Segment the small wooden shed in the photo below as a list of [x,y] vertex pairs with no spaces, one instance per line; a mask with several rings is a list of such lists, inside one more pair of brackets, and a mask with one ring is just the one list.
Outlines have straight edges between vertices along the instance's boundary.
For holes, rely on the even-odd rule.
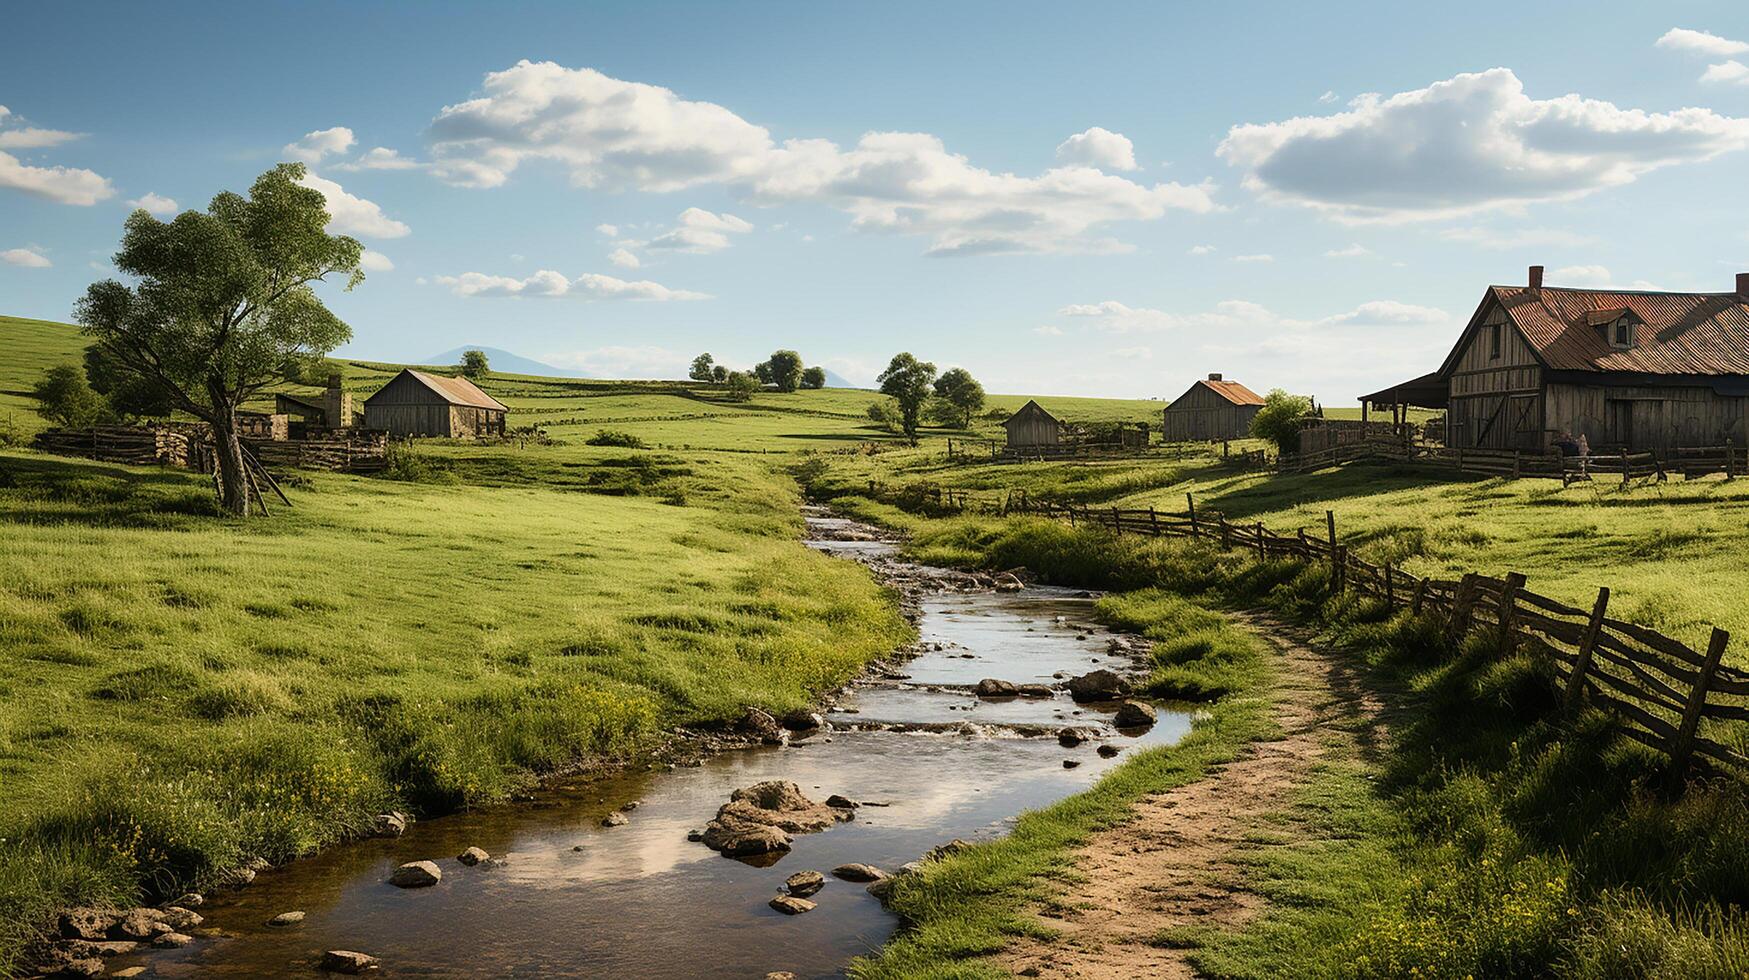
[[1006,445],[1009,450],[1021,450],[1059,446],[1067,441],[1067,426],[1033,400],[1029,400],[1003,423],[1006,433]]
[[394,436],[427,436],[469,439],[504,434],[507,407],[482,391],[466,378],[435,375],[411,369],[405,369],[364,402],[366,428],[383,430]]
[[1264,399],[1240,383],[1224,380],[1220,373],[1212,373],[1204,380],[1196,381],[1186,393],[1168,404],[1163,413],[1162,442],[1178,442],[1239,439],[1249,436],[1251,422],[1264,403]]

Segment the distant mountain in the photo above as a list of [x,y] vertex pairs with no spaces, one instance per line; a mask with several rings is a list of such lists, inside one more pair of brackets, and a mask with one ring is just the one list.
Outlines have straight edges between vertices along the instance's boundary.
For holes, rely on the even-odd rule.
[[466,350],[479,350],[487,355],[490,370],[500,373],[571,378],[588,378],[592,375],[576,370],[565,369],[523,357],[512,352],[492,347],[477,345],[465,345],[427,358],[417,363],[434,366],[458,364]]
[[826,387],[835,388],[858,388],[862,387],[851,382],[829,369],[825,369]]

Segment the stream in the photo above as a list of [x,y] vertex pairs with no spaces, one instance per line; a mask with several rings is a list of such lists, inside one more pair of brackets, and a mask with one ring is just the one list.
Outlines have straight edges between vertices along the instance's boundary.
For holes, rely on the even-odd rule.
[[[1040,585],[1001,593],[964,574],[909,564],[866,527],[810,509],[808,545],[862,563],[902,590],[921,637],[907,652],[841,691],[825,715],[830,727],[789,743],[721,752],[698,765],[552,784],[531,804],[489,808],[415,823],[401,837],[360,840],[261,874],[247,889],[210,894],[192,945],[111,958],[110,972],[140,965],[146,977],[315,975],[325,949],[358,950],[381,958],[383,976],[746,977],[787,970],[799,977],[838,977],[853,957],[877,950],[899,924],[863,886],[829,877],[831,868],[857,861],[893,871],[954,837],[974,841],[1001,834],[1017,815],[1084,789],[1137,745],[1169,744],[1189,730],[1190,714],[1162,707],[1151,730],[1118,732],[1108,723],[1116,705],[1077,705],[1060,689],[1050,698],[977,699],[970,690],[982,677],[1045,685],[1101,667],[1128,674],[1139,668],[1130,651],[1143,649],[1094,623],[1089,593]],[[818,833],[796,834],[792,850],[766,867],[725,857],[686,837],[706,824],[734,789],[773,778],[791,780],[816,801],[836,792],[865,803],[850,821]],[[829,873],[813,911],[788,917],[767,906],[788,876],[803,869]],[[403,890],[387,883],[397,864],[433,860],[443,871],[437,886]],[[1093,740],[1065,749],[1053,734],[1066,725],[1097,729]],[[465,867],[455,857],[468,847],[481,847],[501,861]],[[266,920],[292,909],[307,913],[297,926],[269,927]],[[603,817],[635,802],[625,826],[602,827]],[[1095,751],[1103,743],[1122,750],[1111,759]]]

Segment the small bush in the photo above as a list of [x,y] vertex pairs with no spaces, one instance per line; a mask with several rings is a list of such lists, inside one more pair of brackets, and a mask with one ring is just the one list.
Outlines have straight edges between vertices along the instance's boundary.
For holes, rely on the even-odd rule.
[[595,446],[639,449],[646,448],[645,442],[635,435],[623,431],[602,429],[586,440],[586,445]]

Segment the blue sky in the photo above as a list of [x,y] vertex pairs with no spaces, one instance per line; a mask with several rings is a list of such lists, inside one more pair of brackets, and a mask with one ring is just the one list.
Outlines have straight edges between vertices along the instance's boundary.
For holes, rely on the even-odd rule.
[[346,355],[404,361],[475,342],[607,376],[673,376],[701,349],[741,366],[782,345],[863,383],[898,349],[972,370],[994,391],[1172,397],[1204,373],[1315,394],[1332,404],[1434,367],[1489,282],[1520,282],[1529,263],[1546,264],[1551,284],[1724,291],[1749,263],[1749,8],[1739,3],[1367,4],[390,4],[64,4],[13,5],[0,54],[0,313],[65,320],[87,283],[102,277],[130,207],[197,207],[284,159],[305,158],[341,229],[365,242],[375,265],[356,292],[325,294],[355,333]]

